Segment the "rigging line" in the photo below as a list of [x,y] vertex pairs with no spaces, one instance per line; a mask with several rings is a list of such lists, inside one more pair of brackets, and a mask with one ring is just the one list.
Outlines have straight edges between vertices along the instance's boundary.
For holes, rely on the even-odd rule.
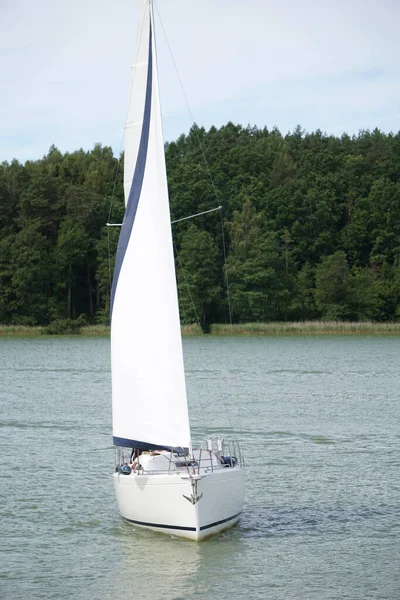
[[[153,3],[156,8],[157,14],[167,45],[174,67],[175,71],[185,102],[192,124],[196,123],[195,122],[181,79],[179,74],[174,56],[168,38],[166,34],[158,7],[155,1]],[[205,154],[203,145],[201,142],[199,134],[196,129],[195,134],[197,139],[207,171],[210,181],[212,187],[217,200],[219,199],[218,192],[213,179]]]
[[[185,285],[186,285],[191,302],[195,315],[198,327],[199,327],[202,334],[204,336],[203,330],[201,326],[200,320],[197,312],[193,297],[191,293],[190,284],[185,270],[180,259],[175,242],[173,244],[179,267],[183,273],[183,277]],[[224,408],[224,413],[230,426],[232,430],[234,427],[231,416],[231,412],[229,406],[225,400],[225,397],[222,393],[221,402]],[[195,386],[197,396],[199,403],[203,398],[202,394],[200,391],[199,386]],[[186,317],[186,313],[183,302],[182,304],[183,310],[185,313],[185,319]],[[241,430],[241,426],[239,429]]]
[[[222,209],[222,206],[220,206],[215,208],[198,213],[185,217],[175,220],[171,221],[171,224],[177,223],[186,220],[199,216],[220,210]],[[122,223],[113,223],[107,222],[106,225],[108,227],[118,227],[122,226]]]
[[109,211],[108,218],[108,222],[110,222],[111,218],[111,214],[113,206],[115,195],[117,180],[119,173],[120,166],[121,160],[121,156],[122,142],[123,138],[122,138],[120,147],[120,151],[118,159],[117,164],[114,180],[113,184],[113,188],[111,196]]
[[[189,295],[194,311],[197,323],[200,329],[201,334],[204,335],[200,322],[190,288],[190,285],[187,278],[185,269],[184,269],[182,264],[180,258],[175,242],[173,240],[173,245],[177,259],[179,267],[183,275],[183,279],[188,291]],[[198,403],[200,403],[202,399],[202,395],[201,394],[198,386],[195,387],[197,395]],[[182,301],[182,307],[185,314],[185,320],[187,320],[186,314],[186,310]]]
[[[203,330],[201,326],[199,318],[191,291],[190,286],[186,272],[183,266],[175,243],[173,242],[175,252],[178,262],[180,268],[183,274],[184,281],[187,288],[196,318],[197,323],[203,335]],[[224,408],[224,413],[228,421],[228,423],[231,429],[234,429],[234,425],[232,421],[230,406],[228,404],[225,399],[225,395],[222,394],[220,401]],[[223,223],[222,219],[222,234],[224,254],[224,259],[226,264],[225,238],[224,235]],[[202,394],[201,394],[198,386],[196,386],[196,390],[199,402],[202,399]],[[237,377],[235,372],[236,395],[238,403],[238,396]],[[241,437],[241,424],[240,415],[238,411],[239,429],[240,435]],[[222,218],[222,206],[221,208],[221,220]],[[230,300],[227,301],[230,307]],[[231,310],[229,307],[230,314],[231,316]]]
[[112,282],[111,265],[111,261],[110,240],[110,231],[111,230],[107,229],[108,247],[108,264],[109,284],[109,291],[108,289],[110,308],[111,306],[111,296]]
[[[182,301],[181,306],[183,314],[184,322],[186,324],[188,324],[188,321],[186,312],[185,303],[183,302]],[[179,291],[180,277],[179,272],[177,269],[176,273],[177,283],[177,288]],[[179,298],[178,301],[179,303]]]
[[[153,0],[153,5],[155,6],[157,14],[166,42],[174,67],[175,71],[190,118],[194,125],[194,118],[179,74],[174,56],[166,33],[156,1]],[[198,145],[199,145],[210,182],[216,199],[219,201],[219,196],[205,154],[204,148],[196,129],[195,133]],[[229,410],[228,411],[224,401],[223,400],[223,403],[231,425]],[[177,253],[178,260],[180,264],[180,257]],[[197,320],[200,326],[198,317],[196,312]],[[222,206],[221,208],[221,216],[222,214]],[[224,256],[225,254],[225,246],[224,248]],[[189,294],[191,295],[189,289]],[[240,430],[241,432],[241,425]]]
[[172,224],[200,216],[206,214],[219,210],[222,210],[222,206],[218,206],[218,207],[208,210],[185,217],[172,221],[171,220],[171,224]]
[[232,313],[230,293],[229,282],[227,267],[227,259],[225,243],[225,236],[223,220],[223,217],[222,206],[220,215],[221,223],[222,240],[223,250],[224,264],[225,282],[227,290],[228,308],[230,324],[230,328],[231,336],[233,333],[233,328]]
[[[223,247],[224,267],[225,281],[227,292],[228,307],[230,327],[230,333],[232,340],[234,336],[233,329],[233,316],[228,275],[227,262],[226,248],[225,243],[225,236],[223,220],[223,213],[221,209],[220,217],[221,221],[222,243]],[[238,384],[238,378],[236,369],[234,369],[235,389],[236,394],[237,410],[237,415],[239,423],[239,433],[240,441],[242,441],[242,421],[241,416],[239,395]]]
[[186,275],[186,272],[181,262],[179,254],[177,250],[176,244],[173,241],[173,244],[178,262],[180,268],[183,274],[183,278],[188,291],[188,292],[192,305],[198,326],[199,326],[202,333],[203,333],[203,329],[202,329],[194,301],[191,293],[190,286],[188,279]]
[[[122,137],[121,143],[120,150],[114,181],[110,204],[109,208],[108,221],[110,221],[111,217],[112,210],[114,202],[116,187],[120,167],[121,159]],[[108,260],[109,282],[109,288],[108,292],[110,300],[110,307],[111,305],[111,296],[112,284],[111,263],[111,259],[110,236],[110,231],[107,227],[108,249]]]

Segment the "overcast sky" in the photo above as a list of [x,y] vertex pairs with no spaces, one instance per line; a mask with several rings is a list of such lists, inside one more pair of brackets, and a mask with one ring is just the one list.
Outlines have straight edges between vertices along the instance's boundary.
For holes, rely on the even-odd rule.
[[[203,127],[220,126],[229,121],[272,128],[275,124],[284,134],[299,124],[308,131],[317,129],[336,134],[377,127],[387,132],[400,130],[400,0],[217,0],[157,0],[158,9],[194,119]],[[63,152],[80,148],[89,149],[97,142],[112,146],[116,153],[120,153],[128,97],[130,69],[134,51],[140,0],[0,0],[0,161],[16,158],[22,161],[41,158],[53,143]],[[189,130],[191,121],[159,20],[156,25],[161,93],[165,139],[170,141]]]

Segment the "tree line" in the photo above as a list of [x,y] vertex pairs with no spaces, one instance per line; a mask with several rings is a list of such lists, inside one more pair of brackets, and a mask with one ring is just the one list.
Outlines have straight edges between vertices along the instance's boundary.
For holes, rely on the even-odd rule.
[[[400,317],[400,134],[385,134],[377,129],[339,137],[327,135],[318,130],[308,134],[299,127],[283,136],[277,128],[270,130],[231,124],[208,130],[193,126],[190,132],[165,146],[172,220],[176,220],[221,205],[223,210],[174,224],[173,230],[182,323],[200,322],[205,331],[210,323],[229,322],[228,285],[233,322],[305,320],[313,319],[394,321]],[[0,322],[7,324],[44,325],[63,319],[109,323],[110,287],[119,229],[105,227],[106,221],[121,222],[123,217],[123,162],[113,155],[111,148],[96,144],[92,150],[62,154],[54,145],[43,159],[22,164],[15,160],[0,164]]]

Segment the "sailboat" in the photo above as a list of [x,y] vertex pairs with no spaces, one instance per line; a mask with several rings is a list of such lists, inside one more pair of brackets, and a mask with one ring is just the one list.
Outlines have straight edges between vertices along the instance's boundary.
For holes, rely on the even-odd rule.
[[137,40],[136,58],[132,69],[131,86],[125,130],[124,175],[125,213],[119,238],[111,296],[111,348],[113,443],[116,449],[116,463],[113,477],[116,496],[121,516],[127,521],[137,526],[194,540],[200,540],[230,527],[238,521],[244,502],[244,463],[238,442],[209,437],[202,447],[193,447],[191,439],[182,346],[161,116],[155,42],[153,0],[143,0]]

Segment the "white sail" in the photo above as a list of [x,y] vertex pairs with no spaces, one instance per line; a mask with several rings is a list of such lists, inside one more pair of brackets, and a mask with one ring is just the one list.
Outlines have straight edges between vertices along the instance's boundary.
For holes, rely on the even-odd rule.
[[112,294],[111,336],[113,413],[113,436],[115,445],[138,447],[190,447],[190,434],[183,361],[170,217],[156,62],[152,7],[152,0],[145,0],[141,20],[125,136],[125,179],[126,209],[118,247]]
[[148,69],[149,40],[150,12],[147,0],[142,0],[142,7],[137,34],[137,45],[133,64],[131,70],[131,76],[128,107],[125,126],[124,147],[124,186],[125,206],[127,204],[138,153],[142,129]]

